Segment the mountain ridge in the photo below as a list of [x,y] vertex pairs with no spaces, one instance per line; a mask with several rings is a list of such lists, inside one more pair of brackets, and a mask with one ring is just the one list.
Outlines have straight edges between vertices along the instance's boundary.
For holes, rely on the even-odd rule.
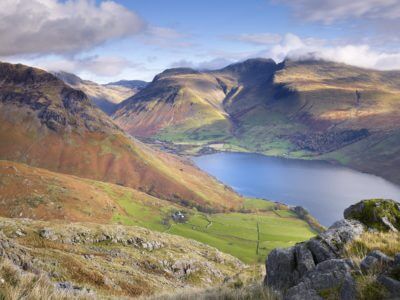
[[[386,168],[391,161],[396,165],[400,164],[397,158],[400,151],[400,143],[394,138],[400,134],[400,127],[396,122],[400,116],[400,72],[370,70],[322,60],[308,60],[302,61],[286,60],[279,64],[267,59],[250,59],[218,70],[201,72],[176,69],[161,73],[142,91],[119,104],[112,117],[121,127],[132,135],[149,140],[165,142],[180,153],[195,154],[204,151],[248,151],[288,157],[326,160],[349,166],[362,171],[377,174],[399,184],[400,178],[393,167]],[[385,147],[390,153],[383,155],[379,148]]]
[[101,85],[89,80],[84,80],[74,74],[62,71],[52,73],[57,77],[73,88],[78,90],[82,90],[93,102],[97,106],[103,111],[108,114],[112,113],[120,102],[130,97],[136,93],[141,89],[145,87],[145,82],[139,81],[123,81]]

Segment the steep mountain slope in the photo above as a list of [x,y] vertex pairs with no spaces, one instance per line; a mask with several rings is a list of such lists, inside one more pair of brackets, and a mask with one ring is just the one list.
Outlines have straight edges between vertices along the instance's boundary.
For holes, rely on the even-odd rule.
[[132,96],[145,86],[145,82],[139,81],[132,81],[112,83],[104,85],[101,85],[91,81],[87,80],[83,80],[79,77],[73,74],[65,72],[60,71],[53,74],[60,79],[73,88],[81,90],[102,110],[107,114],[111,114],[115,109],[117,104],[128,98]]
[[[114,117],[123,128],[133,135],[138,136],[147,136],[155,134],[164,129],[169,129],[178,135],[183,134],[203,135],[214,137],[218,137],[229,132],[230,125],[228,117],[223,108],[222,102],[225,97],[225,93],[221,88],[218,81],[214,76],[189,69],[170,69],[156,76],[153,81],[144,89],[135,96],[125,101],[118,106],[119,108]],[[218,133],[214,136],[214,131]],[[200,133],[198,129],[202,129]]]
[[[215,71],[209,72],[175,69],[166,71],[155,77],[152,83],[143,90],[120,104],[113,117],[119,125],[133,135],[166,141],[178,145],[180,151],[197,152],[205,148],[220,150],[253,151],[274,155],[333,160],[358,169],[380,175],[398,183],[400,182],[400,174],[396,171],[400,165],[400,125],[397,121],[400,117],[400,72],[385,72],[363,69],[336,63],[321,61],[293,61],[287,60],[279,64],[266,59],[252,59]],[[196,103],[209,102],[210,97],[216,105],[199,106],[193,104],[193,95],[196,95]],[[210,119],[203,116],[219,114],[220,118]],[[197,115],[200,121],[195,122]],[[206,77],[208,85],[204,83]],[[133,124],[140,124],[137,128]]]
[[126,136],[112,121],[93,105],[83,92],[72,89],[54,76],[43,71],[25,66],[2,63],[0,67],[0,145],[0,159],[22,162],[55,171],[118,184],[135,188],[160,198],[197,207],[204,210],[227,209],[240,206],[243,200],[231,190],[191,165],[191,163],[180,158],[154,150]]

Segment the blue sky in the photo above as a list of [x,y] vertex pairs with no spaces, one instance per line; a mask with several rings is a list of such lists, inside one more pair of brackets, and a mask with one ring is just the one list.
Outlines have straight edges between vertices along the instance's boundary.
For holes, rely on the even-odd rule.
[[25,63],[51,70],[63,70],[75,73],[81,77],[103,83],[120,79],[149,79],[166,68],[183,66],[204,69],[218,68],[230,63],[253,57],[268,57],[280,61],[286,57],[297,59],[315,58],[332,60],[369,68],[384,69],[400,69],[399,34],[395,28],[400,28],[400,0],[394,0],[296,0],[252,0],[248,1],[230,0],[199,1],[169,0],[116,0],[112,1],[76,0],[1,0],[0,8],[0,60]]

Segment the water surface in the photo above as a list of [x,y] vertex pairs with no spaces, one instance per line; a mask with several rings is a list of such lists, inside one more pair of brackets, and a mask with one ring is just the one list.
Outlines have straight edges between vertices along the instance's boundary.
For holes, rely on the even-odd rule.
[[302,205],[324,225],[329,226],[335,221],[343,218],[343,210],[359,200],[373,198],[388,198],[400,201],[400,187],[376,176],[355,171],[348,168],[333,165],[326,162],[295,160],[265,156],[256,154],[240,153],[217,153],[193,158],[194,162],[202,169],[231,187],[244,196],[264,198],[285,203],[291,205]]

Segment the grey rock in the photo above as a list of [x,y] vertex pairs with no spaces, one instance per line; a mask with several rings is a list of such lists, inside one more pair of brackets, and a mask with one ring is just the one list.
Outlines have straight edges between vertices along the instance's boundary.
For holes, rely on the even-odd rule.
[[265,280],[266,284],[276,289],[286,289],[294,285],[296,275],[293,275],[296,273],[295,266],[295,258],[294,249],[292,246],[291,248],[283,249],[278,248],[273,250],[268,256],[266,263],[267,269],[266,279]]
[[323,298],[318,295],[317,291],[311,288],[306,284],[302,282],[288,290],[284,298],[284,300],[323,300]]
[[323,261],[340,257],[344,249],[344,245],[352,240],[356,237],[363,233],[365,229],[363,225],[359,222],[355,220],[344,220],[346,219],[336,222],[327,230],[315,238],[311,239],[307,244],[307,246],[311,251],[317,263],[323,262]]
[[394,266],[400,266],[400,253],[397,253],[394,257]]
[[384,275],[380,275],[379,277],[378,275],[377,281],[383,285],[391,294],[395,296],[399,296],[400,294],[400,281],[394,279],[390,277]]
[[311,251],[315,259],[316,263],[318,263],[331,259],[336,258],[338,255],[326,244],[325,240],[321,239],[318,237],[312,239],[307,242],[307,246]]
[[356,283],[354,279],[351,275],[347,274],[342,285],[342,287],[340,291],[340,300],[351,300],[356,299],[356,291],[357,293],[356,287]]
[[380,251],[379,250],[375,250],[371,252],[361,261],[360,266],[363,273],[367,273],[380,266],[383,266],[388,265],[393,262],[393,259],[389,257]]
[[350,276],[351,272],[354,268],[354,264],[351,260],[345,259],[332,259],[323,262],[317,265],[313,271],[307,273],[302,279],[303,282],[307,282],[310,287],[318,291],[328,289],[336,288],[342,285],[345,280],[346,276]]
[[41,237],[45,239],[52,240],[57,240],[57,237],[51,229],[47,229],[45,228],[41,230],[40,231],[39,233],[40,237]]
[[372,256],[366,256],[362,261],[361,260],[360,267],[363,273],[366,274],[376,266],[377,266],[379,262],[377,258]]
[[300,244],[295,247],[295,254],[297,265],[297,270],[299,273],[300,278],[302,276],[309,271],[310,271],[315,268],[315,264],[313,256],[311,252],[307,247],[305,244]]

